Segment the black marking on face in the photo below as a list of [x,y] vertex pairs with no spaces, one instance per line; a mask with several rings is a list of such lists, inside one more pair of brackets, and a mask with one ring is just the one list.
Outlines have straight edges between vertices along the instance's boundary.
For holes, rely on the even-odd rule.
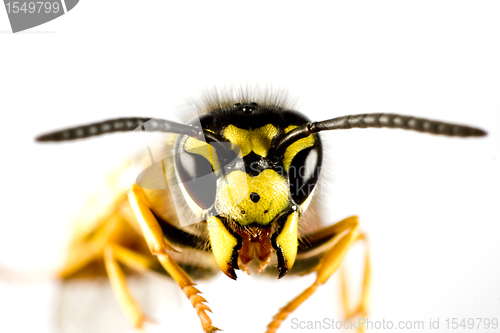
[[253,192],[251,193],[250,194],[250,198],[252,202],[257,203],[260,199],[260,197],[258,193]]

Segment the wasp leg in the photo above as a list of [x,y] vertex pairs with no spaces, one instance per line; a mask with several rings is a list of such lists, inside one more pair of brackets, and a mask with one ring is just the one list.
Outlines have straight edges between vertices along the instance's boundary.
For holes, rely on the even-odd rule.
[[103,223],[89,240],[81,240],[74,244],[72,246],[69,251],[68,258],[65,265],[58,275],[64,279],[71,277],[74,273],[85,267],[89,262],[98,257],[102,258],[102,252],[108,242],[111,235],[116,229],[121,219],[117,216],[113,215]]
[[[312,242],[312,248],[315,247],[314,241],[323,242],[326,238],[330,238],[323,244],[330,246],[324,254],[318,264],[314,269],[317,274],[315,282],[308,288],[285,306],[273,317],[273,321],[268,326],[267,333],[274,333],[288,316],[292,312],[297,308],[316,291],[319,286],[325,283],[338,268],[353,243],[363,238],[359,231],[359,225],[357,216],[353,216],[343,220],[332,226],[320,230],[309,237]],[[365,266],[365,270],[362,295],[362,299],[358,308],[358,314],[362,311],[366,311],[366,304],[368,299],[369,287],[369,262]]]
[[143,313],[130,291],[127,284],[125,275],[119,265],[118,261],[132,268],[142,271],[154,267],[155,263],[151,261],[151,259],[133,251],[128,250],[116,244],[111,244],[106,246],[104,253],[104,260],[106,269],[114,292],[123,311],[128,319],[134,327],[143,332],[143,325],[146,321],[150,321]]
[[129,200],[135,215],[136,216],[145,238],[152,253],[157,256],[161,264],[164,268],[177,283],[189,299],[196,310],[202,325],[203,330],[208,333],[212,333],[220,330],[213,326],[211,320],[206,311],[211,312],[210,308],[205,304],[206,300],[199,295],[200,291],[194,287],[194,284],[185,272],[168,254],[166,250],[173,250],[172,246],[164,237],[161,228],[152,211],[148,200],[142,188],[134,184],[129,192]]
[[[342,302],[346,318],[353,318],[355,317],[366,318],[369,301],[370,288],[371,282],[371,263],[369,253],[369,248],[367,244],[365,244],[365,262],[361,294],[360,299],[358,303],[354,309],[352,309],[350,300],[349,299],[349,291],[348,281],[344,267],[340,270],[341,276],[341,280]],[[364,234],[360,234],[357,240],[367,242],[366,236]],[[360,325],[359,332],[364,332],[364,325]]]

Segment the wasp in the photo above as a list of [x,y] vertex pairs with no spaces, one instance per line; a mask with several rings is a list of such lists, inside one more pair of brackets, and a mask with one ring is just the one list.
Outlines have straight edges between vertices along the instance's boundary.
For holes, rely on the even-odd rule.
[[149,146],[150,165],[143,170],[129,190],[116,193],[108,210],[86,232],[82,232],[73,240],[66,263],[59,274],[64,279],[107,275],[120,306],[131,324],[141,331],[147,318],[137,303],[127,284],[127,270],[156,271],[169,276],[177,283],[191,303],[199,318],[202,329],[205,333],[219,331],[207,313],[211,311],[193,280],[212,276],[221,270],[228,278],[236,280],[236,270],[269,274],[281,278],[288,274],[316,274],[315,282],[278,311],[267,327],[267,333],[276,332],[283,321],[335,273],[352,245],[357,242],[365,242],[364,269],[361,294],[354,307],[344,306],[348,317],[367,316],[370,285],[370,258],[365,234],[361,231],[357,215],[327,226],[310,212],[316,201],[323,157],[321,132],[357,128],[395,128],[453,137],[479,137],[487,135],[482,129],[402,115],[378,113],[350,115],[314,122],[292,108],[279,96],[255,97],[243,94],[232,98],[209,98],[198,108],[199,114],[185,124],[162,119],[154,119],[145,117],[112,119],[44,134],[36,139],[41,142],[55,142],[81,139],[117,132],[157,132],[170,134],[163,143],[167,154],[160,159],[153,159]]

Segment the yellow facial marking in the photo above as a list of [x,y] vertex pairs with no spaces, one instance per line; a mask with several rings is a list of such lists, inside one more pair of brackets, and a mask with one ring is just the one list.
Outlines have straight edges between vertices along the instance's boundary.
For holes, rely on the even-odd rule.
[[207,220],[208,226],[208,230],[211,247],[217,263],[220,269],[227,275],[232,278],[235,278],[230,274],[234,274],[234,271],[231,271],[231,260],[233,253],[234,248],[237,246],[238,242],[236,238],[228,231],[220,219],[216,217],[211,217]]
[[[284,168],[288,172],[292,161],[295,156],[301,151],[308,148],[313,146],[315,142],[313,135],[301,139],[291,144],[286,150],[284,154],[283,163]],[[286,133],[298,127],[299,126],[291,125],[293,126],[288,126],[285,130]]]
[[[216,203],[217,211],[243,226],[253,223],[257,223],[262,225],[266,225],[270,222],[289,205],[289,189],[287,180],[280,175],[275,171],[270,169],[266,169],[256,176],[251,178],[247,173],[240,170],[234,171],[227,175],[227,182],[218,188],[216,198]],[[250,193],[257,193],[260,198],[257,202],[252,201],[250,197]]]
[[185,151],[189,153],[197,154],[202,156],[210,162],[217,175],[220,171],[220,164],[217,158],[216,152],[214,147],[205,142],[201,141],[195,139],[190,137],[186,141],[184,147]]
[[228,139],[231,142],[239,146],[241,150],[242,156],[245,156],[252,151],[261,156],[266,157],[271,145],[271,141],[277,133],[277,129],[273,125],[269,124],[256,129],[244,130],[231,125],[227,126],[224,132],[224,137]]
[[295,261],[297,252],[298,244],[298,213],[294,212],[288,216],[286,222],[282,231],[278,237],[276,238],[276,242],[280,249],[283,255],[287,269],[291,269]]

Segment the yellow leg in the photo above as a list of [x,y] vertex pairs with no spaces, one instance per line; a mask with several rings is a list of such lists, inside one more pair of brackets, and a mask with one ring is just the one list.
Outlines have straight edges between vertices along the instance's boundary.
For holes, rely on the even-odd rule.
[[[332,235],[333,244],[330,250],[328,250],[316,268],[317,278],[313,284],[284,307],[274,316],[272,321],[268,326],[267,333],[274,333],[288,316],[292,312],[297,308],[308,298],[315,292],[320,285],[324,284],[337,269],[351,246],[354,242],[364,237],[359,232],[358,219],[355,215],[343,220],[338,223],[319,232],[318,235],[326,233]],[[362,296],[361,303],[366,312],[366,304],[368,299],[369,277],[369,261],[365,267],[365,275]]]
[[201,292],[193,286],[195,285],[184,271],[168,254],[166,250],[173,250],[172,246],[164,237],[160,225],[151,211],[151,207],[147,198],[142,188],[134,184],[129,193],[129,200],[135,215],[137,218],[147,243],[152,253],[157,256],[160,262],[165,269],[176,282],[184,292],[197,312],[204,332],[211,333],[218,331],[219,329],[213,326],[211,320],[206,311],[212,312],[206,304],[206,300],[198,294]]
[[128,319],[134,327],[142,332],[144,323],[149,320],[145,316],[131,293],[127,284],[125,275],[117,261],[119,261],[134,269],[143,270],[150,268],[155,264],[151,262],[151,259],[134,252],[126,249],[115,244],[111,244],[106,246],[104,253],[105,266],[114,292],[123,311]]
[[[345,267],[340,269],[341,277],[342,301],[345,315],[346,319],[358,317],[361,318],[367,318],[367,313],[370,293],[371,279],[371,263],[369,253],[369,248],[367,242],[366,236],[364,234],[360,234],[357,240],[364,241],[365,243],[365,261],[363,279],[362,284],[362,288],[360,298],[355,308],[351,308],[351,303],[349,299],[349,291],[348,280],[345,271]],[[365,332],[365,326],[360,324],[359,332]]]
[[108,219],[98,228],[90,239],[86,240],[81,240],[74,244],[72,246],[69,251],[67,262],[63,268],[59,273],[59,277],[66,279],[76,272],[81,269],[91,261],[97,257],[102,258],[102,254],[103,250],[108,243],[111,235],[116,229],[121,219],[118,215],[113,215]]

